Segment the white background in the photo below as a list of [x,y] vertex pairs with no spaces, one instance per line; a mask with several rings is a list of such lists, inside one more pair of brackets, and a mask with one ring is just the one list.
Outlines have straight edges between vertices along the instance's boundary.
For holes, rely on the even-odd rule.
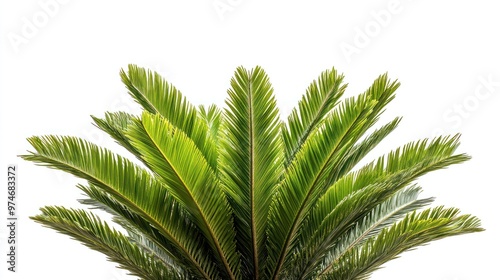
[[[102,116],[105,111],[125,110],[136,113],[138,109],[127,95],[118,75],[119,69],[131,62],[158,71],[174,84],[195,104],[223,104],[230,77],[237,66],[263,66],[270,76],[283,116],[287,115],[310,83],[322,71],[333,66],[345,74],[349,87],[346,95],[361,93],[380,74],[385,72],[402,83],[396,98],[385,113],[382,122],[399,115],[404,117],[400,127],[370,157],[374,157],[406,142],[443,133],[462,133],[461,151],[474,156],[470,162],[425,176],[419,182],[425,189],[424,196],[437,196],[436,204],[458,207],[481,218],[486,232],[442,240],[406,253],[375,274],[372,279],[445,280],[500,279],[497,273],[499,244],[498,208],[500,71],[499,10],[495,1],[389,1],[266,1],[262,0],[146,1],[105,1],[49,0],[29,1],[3,0],[0,5],[1,52],[0,63],[0,149],[3,187],[6,185],[7,164],[17,164],[19,169],[18,273],[8,273],[6,269],[6,226],[0,226],[1,279],[86,279],[107,280],[130,279],[103,256],[62,235],[34,223],[27,217],[37,214],[40,207],[53,204],[78,207],[77,199],[83,197],[74,186],[79,181],[70,176],[25,162],[16,156],[30,149],[25,139],[31,135],[58,134],[76,135],[123,152],[91,125],[90,115]],[[1,219],[5,222],[6,206],[6,189],[1,188]]]

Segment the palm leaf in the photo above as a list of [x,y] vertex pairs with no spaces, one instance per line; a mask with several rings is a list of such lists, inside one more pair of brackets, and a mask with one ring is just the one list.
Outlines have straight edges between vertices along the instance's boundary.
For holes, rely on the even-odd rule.
[[173,125],[184,132],[187,136],[191,138],[198,148],[206,158],[211,167],[216,171],[217,161],[217,150],[215,144],[212,139],[207,137],[207,133],[209,129],[206,123],[199,116],[195,106],[190,103],[181,93],[181,92],[163,78],[159,74],[134,65],[129,65],[127,73],[123,69],[120,73],[123,82],[128,89],[131,96],[147,111],[154,114],[157,113],[161,115]]
[[296,159],[291,165],[273,203],[269,221],[270,229],[273,233],[270,237],[270,261],[271,279],[277,279],[280,275],[281,269],[290,251],[290,245],[296,237],[300,224],[306,218],[307,214],[319,197],[336,178],[332,178],[331,174],[352,145],[373,125],[386,104],[390,101],[398,84],[387,79],[385,74],[376,79],[368,91],[355,98],[348,98],[341,104],[326,118],[324,122],[304,144],[302,149],[297,153]]
[[344,77],[337,72],[334,68],[321,73],[317,80],[313,81],[308,88],[305,94],[299,102],[297,107],[293,109],[286,124],[282,130],[283,140],[286,152],[285,166],[287,166],[292,162],[300,148],[311,134],[321,123],[326,116],[335,106],[343,94],[347,86],[342,84]]
[[[429,138],[419,141],[411,142],[366,165],[359,170],[348,174],[331,186],[328,189],[318,202],[319,203],[311,215],[316,215],[314,211],[318,211],[318,220],[323,221],[324,217],[334,209],[336,205],[348,195],[369,185],[386,180],[395,175],[404,173],[408,175],[403,183],[409,183],[418,177],[435,170],[441,169],[453,164],[457,164],[468,160],[469,156],[462,154],[455,155],[454,152],[457,148],[459,144],[459,135],[452,137],[439,137],[429,142]],[[306,228],[317,229],[317,226],[307,226]]]
[[[328,190],[320,199],[317,205],[311,212],[310,217],[302,228],[300,240],[296,244],[305,244],[301,251],[305,258],[312,258],[317,261],[321,260],[331,249],[331,244],[347,231],[350,227],[366,215],[380,202],[385,200],[420,176],[434,170],[440,169],[450,165],[460,163],[468,159],[467,155],[452,155],[458,145],[458,136],[434,139],[430,144],[425,140],[410,143],[390,153],[385,157],[381,157],[374,163],[369,164],[358,171],[345,176],[334,184]],[[310,269],[317,263],[308,263]],[[378,184],[383,184],[385,188],[378,188]],[[375,186],[375,190],[371,189]]]
[[[93,209],[98,209],[103,210],[111,214],[114,222],[125,228],[131,237],[131,242],[142,244],[148,242],[147,246],[141,246],[142,250],[147,250],[157,258],[173,269],[180,273],[190,270],[190,274],[196,274],[196,271],[192,271],[192,267],[186,259],[179,253],[177,248],[171,244],[171,242],[162,235],[160,231],[153,226],[148,220],[128,208],[127,206],[113,198],[113,196],[105,192],[101,189],[90,183],[88,186],[78,185],[78,187],[90,198],[78,200],[83,204],[92,206]],[[204,238],[198,238],[197,242],[201,248],[206,246]],[[197,235],[192,234],[193,238]]]
[[238,233],[238,244],[245,261],[245,265],[253,277],[259,278],[265,259],[266,224],[272,195],[281,175],[283,152],[281,144],[279,115],[275,100],[272,94],[273,90],[267,76],[263,70],[258,67],[249,71],[239,66],[231,83],[231,88],[228,92],[230,98],[225,102],[228,106],[223,124],[223,137],[221,141],[221,156],[220,167],[225,187],[235,212],[236,226]]
[[402,118],[397,118],[377,129],[363,140],[356,144],[351,146],[342,158],[337,164],[335,169],[331,170],[328,183],[336,180],[334,179],[340,178],[350,171],[371,151],[383,140],[392,132],[396,129],[401,119]]
[[125,112],[112,112],[114,113],[107,112],[104,118],[100,118],[92,116],[96,126],[109,135],[120,145],[122,146],[137,157],[140,158],[140,151],[136,150],[131,144],[129,139],[125,136],[125,132],[128,126],[134,118],[134,116]]
[[[210,259],[210,254],[206,253],[207,248],[201,247],[191,236],[196,234],[197,229],[184,222],[184,211],[172,198],[165,187],[151,177],[148,172],[138,167],[129,161],[105,149],[99,147],[84,140],[73,137],[46,136],[42,137],[32,137],[28,139],[36,151],[22,157],[27,160],[33,161],[49,167],[65,171],[78,177],[87,180],[107,193],[136,213],[140,215],[160,231],[162,235],[170,241],[171,245],[177,248],[179,254],[185,258],[201,278],[209,279],[218,275],[218,270],[215,265]],[[170,216],[176,217],[173,221]],[[166,216],[162,213],[170,213]]]
[[430,209],[427,209],[419,213],[415,212],[406,215],[404,219],[389,228],[383,230],[376,236],[371,238],[360,247],[352,247],[345,253],[331,264],[332,271],[324,275],[324,279],[341,280],[355,279],[360,280],[366,279],[377,269],[384,263],[395,258],[403,252],[418,246],[426,244],[432,241],[452,236],[469,233],[482,231],[479,220],[469,215],[459,215],[459,210],[455,208],[445,208],[441,206]]
[[223,271],[229,279],[234,279],[238,277],[239,269],[239,256],[235,246],[235,233],[232,228],[231,217],[231,210],[214,172],[211,168],[203,155],[192,140],[182,131],[178,129],[158,114],[153,115],[144,111],[141,120],[137,120],[129,128],[127,134],[136,149],[141,150],[143,159],[150,169],[162,179],[169,191],[184,208],[192,215],[194,222],[202,231],[223,266]]
[[177,273],[137,246],[129,242],[128,238],[116,230],[110,228],[108,224],[102,221],[95,215],[82,210],[67,209],[62,207],[45,207],[41,209],[42,214],[32,217],[32,219],[46,226],[68,235],[81,242],[88,247],[94,250],[104,253],[112,261],[119,263],[121,268],[125,269],[130,271],[131,275],[137,276],[143,279],[155,280],[162,279],[187,279],[181,274]]
[[[331,170],[344,170],[352,168],[357,162],[373,148],[389,133],[396,127],[399,122],[398,118],[387,124],[375,132],[372,137],[368,137],[362,142],[357,145],[353,144],[360,139],[378,120],[380,116],[384,111],[386,106],[394,99],[394,94],[399,86],[399,82],[389,80],[386,73],[378,77],[373,83],[368,90],[359,97],[361,99],[369,99],[371,103],[370,111],[365,115],[360,115],[357,121],[360,126],[358,130],[349,130],[351,137],[344,137],[343,142],[339,145],[342,149],[335,158],[332,158],[329,164]],[[346,173],[329,172],[323,186],[329,186],[339,179],[341,175]],[[353,152],[353,148],[358,148],[358,150]],[[349,160],[347,163],[345,160]]]
[[[365,215],[361,214],[359,218],[349,226],[346,232],[335,237],[336,241],[330,243],[335,245],[330,248],[325,256],[312,255],[305,258],[305,254],[298,254],[294,266],[297,270],[295,279],[308,279],[317,277],[318,271],[328,269],[328,265],[332,263],[334,258],[337,258],[352,248],[360,244],[369,238],[377,234],[384,228],[391,225],[403,216],[408,213],[423,207],[431,203],[434,199],[417,199],[421,189],[417,187],[408,187],[397,192],[388,199],[377,205]],[[348,213],[355,213],[359,210],[354,210]],[[304,259],[308,262],[300,261]],[[339,230],[335,227],[334,231]],[[303,246],[307,248],[310,246]]]

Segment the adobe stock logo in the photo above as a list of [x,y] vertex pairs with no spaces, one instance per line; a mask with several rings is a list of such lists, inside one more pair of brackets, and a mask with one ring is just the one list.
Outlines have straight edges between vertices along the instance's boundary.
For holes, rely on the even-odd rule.
[[[470,118],[473,114],[476,111],[481,107],[481,103],[485,102],[492,97],[492,95],[500,93],[500,80],[494,80],[490,73],[487,77],[483,76],[478,76],[478,82],[475,87],[473,92],[466,96],[459,102],[455,103],[443,112],[442,117],[445,123],[449,124],[452,129],[457,129],[462,126],[466,119]],[[433,131],[432,135],[439,135],[446,134],[445,128],[438,128]]]
[[22,24],[20,30],[17,32],[9,32],[7,35],[9,41],[12,47],[16,53],[19,52],[20,47],[29,43],[29,41],[38,35],[41,29],[45,27],[49,23],[50,19],[55,17],[59,13],[61,6],[67,4],[70,0],[42,0],[38,2],[39,9],[33,13],[31,17],[22,17],[21,20]]
[[362,49],[366,48],[376,36],[380,34],[383,28],[387,27],[392,22],[393,16],[399,14],[403,9],[399,0],[392,0],[387,3],[386,8],[376,11],[371,11],[370,14],[372,19],[364,24],[361,28],[358,26],[354,28],[354,35],[351,43],[341,42],[339,46],[347,62],[351,62],[353,55],[360,54]]

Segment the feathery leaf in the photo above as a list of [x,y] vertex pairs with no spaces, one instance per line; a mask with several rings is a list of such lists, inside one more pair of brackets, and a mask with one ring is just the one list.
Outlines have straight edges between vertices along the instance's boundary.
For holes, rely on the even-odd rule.
[[45,207],[41,209],[42,214],[32,217],[32,219],[46,226],[68,235],[81,242],[88,247],[103,253],[112,261],[119,263],[121,268],[129,270],[132,275],[151,280],[166,279],[187,279],[183,275],[171,270],[162,263],[136,245],[130,243],[126,236],[114,229],[110,228],[108,224],[100,220],[97,216],[82,210],[67,209],[62,207]]
[[317,80],[314,80],[307,89],[306,93],[299,102],[297,107],[292,110],[285,127],[283,125],[282,133],[286,150],[286,156],[285,165],[287,166],[292,162],[300,148],[311,134],[321,123],[326,116],[335,106],[343,94],[347,86],[343,84],[343,75],[339,74],[334,68],[321,73]]
[[129,127],[127,134],[136,149],[141,150],[143,159],[148,166],[165,184],[169,191],[175,198],[192,216],[196,225],[201,229],[218,258],[224,266],[224,272],[228,278],[233,279],[238,278],[239,268],[239,256],[235,246],[235,233],[232,227],[231,218],[231,210],[224,194],[214,173],[203,155],[192,140],[182,131],[178,129],[158,114],[153,115],[144,111],[141,120],[135,120],[134,124]]
[[244,264],[254,277],[258,279],[265,262],[265,247],[267,220],[271,199],[282,172],[283,151],[281,146],[279,112],[272,94],[273,90],[265,72],[258,67],[249,71],[241,67],[236,70],[235,76],[231,81],[231,88],[228,92],[229,98],[226,102],[228,106],[223,124],[223,137],[220,142],[221,148],[221,156],[220,167],[225,188],[234,210],[239,249],[243,255],[248,256]]

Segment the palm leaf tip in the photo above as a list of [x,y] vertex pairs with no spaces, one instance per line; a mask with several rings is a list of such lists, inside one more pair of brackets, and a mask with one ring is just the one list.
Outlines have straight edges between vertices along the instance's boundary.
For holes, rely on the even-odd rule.
[[290,164],[297,152],[305,141],[316,127],[321,123],[329,112],[337,105],[345,90],[347,85],[343,83],[344,76],[340,74],[333,68],[329,70],[322,72],[318,79],[313,81],[308,88],[305,94],[299,102],[297,107],[292,111],[283,127],[282,131],[286,152],[286,163]]
[[[469,155],[458,152],[460,134],[413,141],[393,150],[358,168],[358,164],[399,126],[399,117],[373,130],[381,115],[394,98],[400,82],[389,79],[387,73],[376,78],[366,91],[352,97],[342,98],[347,86],[342,75],[334,68],[323,71],[307,88],[305,93],[288,117],[281,120],[272,85],[266,72],[259,66],[249,69],[238,67],[231,78],[225,108],[214,106],[193,106],[180,91],[157,73],[133,64],[119,73],[130,96],[143,108],[143,114],[135,115],[124,112],[106,112],[103,117],[92,116],[94,123],[139,160],[139,165],[116,153],[79,138],[68,136],[38,136],[27,138],[33,149],[21,158],[67,172],[88,182],[77,186],[87,197],[79,201],[92,211],[54,206],[45,207],[32,220],[67,235],[104,254],[111,260],[141,279],[252,279],[256,280],[295,279],[368,279],[371,273],[403,252],[442,238],[483,231],[478,217],[460,214],[457,208],[429,207],[434,198],[419,198],[422,189],[414,183],[420,176],[469,160]],[[93,210],[106,210],[121,230],[117,230],[94,214]]]

